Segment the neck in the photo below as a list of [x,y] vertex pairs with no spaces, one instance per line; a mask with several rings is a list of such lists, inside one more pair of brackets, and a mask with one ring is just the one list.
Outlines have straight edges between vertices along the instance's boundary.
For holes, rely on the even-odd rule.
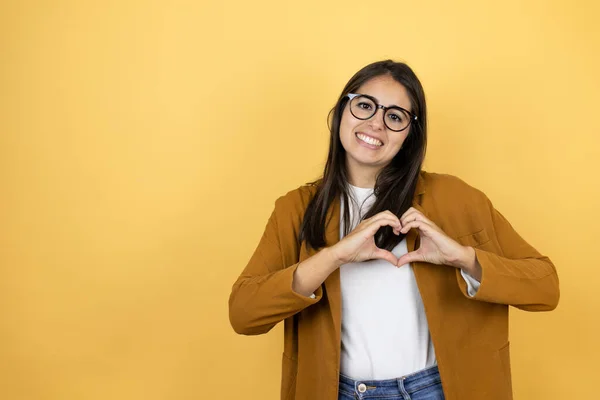
[[354,186],[361,188],[374,188],[377,176],[381,169],[380,167],[371,167],[352,165],[351,161],[346,163],[347,168],[348,176],[349,183]]

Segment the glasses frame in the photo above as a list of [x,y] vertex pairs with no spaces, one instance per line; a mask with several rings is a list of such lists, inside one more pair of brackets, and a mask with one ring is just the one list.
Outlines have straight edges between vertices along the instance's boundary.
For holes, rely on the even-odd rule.
[[[371,118],[376,115],[379,109],[384,109],[384,116],[383,121],[385,126],[392,131],[396,132],[400,132],[406,129],[411,125],[413,121],[417,121],[418,117],[414,114],[407,110],[403,108],[398,106],[394,106],[386,107],[378,103],[375,98],[369,95],[353,93],[349,93],[345,96],[349,99],[348,103],[351,103],[355,98],[360,97],[364,97],[372,101],[375,105],[375,109],[372,115],[367,118],[361,118],[356,116],[352,111],[352,107],[350,105],[350,111],[352,115],[356,118],[360,120],[367,120]],[[396,130],[389,127],[386,121],[385,116],[388,110],[392,109],[399,110],[408,114],[410,118],[407,126],[399,130]]]

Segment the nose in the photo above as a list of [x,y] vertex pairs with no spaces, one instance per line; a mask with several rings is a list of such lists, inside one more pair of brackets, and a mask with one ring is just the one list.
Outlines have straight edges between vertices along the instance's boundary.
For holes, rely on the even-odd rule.
[[383,119],[384,118],[385,110],[379,108],[376,112],[368,121],[372,129],[376,130],[382,130],[385,126]]

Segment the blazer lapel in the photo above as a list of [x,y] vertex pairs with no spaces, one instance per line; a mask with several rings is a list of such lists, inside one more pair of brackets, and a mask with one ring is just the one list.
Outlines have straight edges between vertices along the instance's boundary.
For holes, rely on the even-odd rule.
[[[420,174],[419,176],[416,188],[414,198],[413,196],[412,206],[420,212],[427,216],[426,212],[421,206],[421,195],[425,193],[425,184],[424,180]],[[418,237],[418,232],[414,229],[410,229],[406,236],[407,240],[407,244],[408,252],[415,251],[416,240]]]
[[[334,272],[330,274],[324,283],[335,330],[335,338],[337,343],[341,343],[341,296],[340,271],[338,267]],[[340,229],[341,201],[340,196],[337,195],[328,212],[327,223],[325,231],[325,236],[326,246],[329,247],[340,241]]]
[[[335,329],[335,338],[337,343],[341,343],[341,296],[340,271],[338,267],[324,282],[324,283],[333,321],[333,325]],[[341,203],[339,195],[334,201],[328,212],[325,234],[326,246],[329,247],[340,241],[340,219],[341,211],[340,207]],[[421,196],[425,191],[425,182],[421,175],[419,175],[412,206],[424,213],[420,205],[421,201]],[[406,236],[408,251],[414,251],[418,235],[414,229],[411,229]],[[316,253],[312,248],[309,252],[310,256]]]

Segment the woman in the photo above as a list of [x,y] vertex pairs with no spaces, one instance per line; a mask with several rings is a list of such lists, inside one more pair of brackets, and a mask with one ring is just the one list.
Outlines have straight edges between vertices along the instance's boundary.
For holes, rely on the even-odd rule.
[[281,398],[298,400],[371,399],[453,400],[512,399],[508,331],[508,305],[531,311],[554,310],[559,300],[558,278],[553,263],[522,239],[483,193],[452,176],[421,171],[426,147],[426,102],[421,84],[408,65],[387,60],[370,64],[355,74],[347,83],[332,112],[329,155],[322,178],[279,197],[258,247],[233,287],[229,302],[230,322],[237,333],[251,335],[264,333],[284,319]]

